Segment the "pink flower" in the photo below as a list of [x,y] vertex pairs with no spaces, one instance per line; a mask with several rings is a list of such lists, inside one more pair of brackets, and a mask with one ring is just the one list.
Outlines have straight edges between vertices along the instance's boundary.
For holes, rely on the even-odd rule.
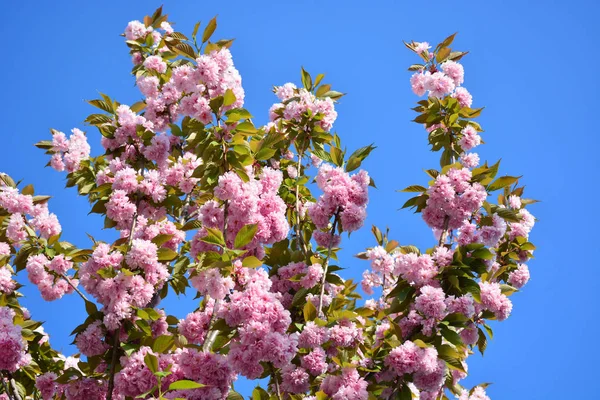
[[302,367],[309,371],[309,373],[315,376],[321,375],[327,371],[328,363],[327,365],[325,352],[321,347],[316,347],[308,354],[302,357],[301,363]]
[[474,168],[478,166],[480,162],[480,158],[478,154],[476,153],[463,153],[460,157],[460,161],[463,165],[464,167],[469,168]]
[[467,151],[481,144],[481,138],[478,134],[474,127],[468,124],[461,132],[462,136],[459,140],[459,143],[463,150]]
[[103,340],[106,334],[100,321],[96,321],[86,327],[88,328],[76,336],[75,343],[81,354],[90,357],[102,354],[110,347]]
[[415,51],[416,53],[421,54],[425,51],[431,48],[431,47],[428,42],[415,42]]
[[136,20],[128,23],[125,31],[125,35],[127,40],[136,40],[144,37],[147,33],[147,29],[144,24]]
[[480,290],[481,302],[486,308],[494,313],[499,321],[505,320],[510,314],[512,310],[512,303],[507,297],[501,293],[500,285],[498,283],[480,282]]
[[361,377],[356,369],[350,368],[344,368],[341,375],[327,375],[321,384],[320,389],[334,400],[367,400],[369,395],[366,389],[367,387],[367,382]]
[[472,96],[465,87],[457,87],[452,95],[453,98],[456,98],[459,103],[460,106],[464,108],[470,108],[472,104],[473,100]]
[[427,89],[426,88],[427,81],[431,75],[430,72],[415,72],[410,79],[411,88],[416,95],[420,97],[424,95]]
[[167,68],[167,64],[163,61],[161,57],[157,56],[149,56],[144,62],[143,64],[146,69],[156,71],[160,73],[165,73]]
[[518,289],[522,288],[530,279],[530,275],[529,270],[526,264],[520,264],[517,269],[509,273],[508,283]]
[[298,342],[298,347],[309,348],[316,348],[322,345],[329,339],[329,335],[328,330],[324,327],[317,326],[314,322],[310,321],[305,324],[304,328],[299,337]]
[[0,267],[0,293],[8,295],[12,294],[16,287],[16,282],[12,278],[12,274],[8,267]]
[[35,387],[40,391],[43,400],[50,400],[54,398],[54,396],[58,389],[59,385],[55,382],[57,375],[51,372],[48,372],[43,374],[36,377]]
[[455,85],[453,79],[441,72],[435,72],[428,77],[425,82],[425,89],[429,91],[429,96],[441,98],[450,93],[455,89]]
[[441,68],[444,73],[451,78],[456,86],[460,86],[464,81],[464,69],[461,64],[454,61],[449,60],[441,64]]
[[429,286],[425,286],[420,289],[421,294],[415,299],[415,309],[427,317],[430,317],[439,320],[443,319],[447,313],[446,311],[445,296],[443,289]]
[[22,364],[25,358],[26,361],[26,343],[21,336],[21,325],[15,325],[13,321],[15,315],[14,311],[7,307],[0,306],[0,370],[6,370],[10,372],[15,372],[18,368],[27,364],[28,363]]

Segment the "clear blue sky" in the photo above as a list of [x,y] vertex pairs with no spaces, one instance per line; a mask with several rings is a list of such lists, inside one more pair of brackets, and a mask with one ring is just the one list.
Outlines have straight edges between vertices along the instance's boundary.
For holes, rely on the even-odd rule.
[[[433,245],[432,235],[419,216],[398,209],[407,197],[394,191],[409,185],[427,183],[423,169],[437,167],[437,158],[428,149],[423,129],[410,121],[415,98],[410,89],[406,67],[416,59],[402,44],[402,40],[438,42],[451,33],[459,31],[454,48],[471,51],[464,61],[467,87],[474,96],[476,106],[487,106],[481,118],[486,144],[479,153],[486,160],[503,159],[501,173],[524,176],[528,196],[544,200],[530,209],[540,219],[531,237],[539,247],[529,265],[533,278],[522,293],[514,295],[514,312],[506,322],[494,325],[496,334],[484,358],[474,356],[470,359],[468,384],[494,382],[488,393],[495,399],[553,399],[594,398],[600,352],[593,338],[599,328],[598,246],[597,175],[599,164],[595,96],[599,91],[598,54],[600,8],[596,1],[443,1],[419,2],[391,1],[226,1],[165,1],[165,8],[182,32],[190,32],[196,20],[206,21],[219,13],[217,37],[237,39],[232,49],[247,94],[246,107],[263,123],[274,100],[270,86],[298,80],[301,64],[313,74],[324,72],[335,90],[349,93],[338,106],[339,118],[334,127],[350,150],[374,142],[379,146],[365,165],[380,187],[372,191],[367,225],[389,226],[395,239],[425,248]],[[49,138],[49,127],[65,131],[78,126],[93,109],[82,100],[95,98],[100,90],[129,105],[140,98],[129,73],[131,65],[121,34],[127,22],[153,12],[161,1],[101,1],[5,2],[0,33],[4,39],[3,92],[0,103],[3,114],[1,170],[36,186],[36,192],[54,195],[50,205],[62,222],[65,238],[81,246],[90,245],[84,233],[110,239],[99,218],[87,216],[89,205],[72,190],[63,190],[65,176],[43,167],[48,160],[32,143]],[[74,352],[67,335],[83,317],[83,305],[76,295],[51,303],[43,303],[33,289],[27,288],[25,302],[35,318],[45,320],[52,344],[70,354]],[[351,256],[374,243],[368,228],[344,241],[345,277],[358,277],[367,264]],[[168,312],[181,317],[194,308],[193,302],[170,300]],[[97,132],[89,130],[94,155],[101,151]]]

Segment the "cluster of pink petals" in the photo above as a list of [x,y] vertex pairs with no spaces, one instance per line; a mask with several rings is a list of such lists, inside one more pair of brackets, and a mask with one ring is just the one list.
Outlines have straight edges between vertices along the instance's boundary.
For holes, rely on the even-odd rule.
[[[337,213],[344,231],[351,232],[360,228],[363,224],[366,217],[366,206],[368,202],[368,187],[370,179],[366,171],[362,170],[352,176],[339,167],[335,168],[328,164],[322,164],[317,175],[316,180],[319,188],[324,192],[315,203],[308,205],[308,214],[316,227],[323,230],[328,229],[331,218]],[[318,246],[329,247],[329,240],[319,240],[320,236],[315,236]],[[328,233],[325,238],[329,238]]]
[[[222,113],[233,108],[240,108],[243,104],[245,95],[240,74],[233,64],[231,53],[228,49],[223,48],[200,56],[196,60],[195,66],[189,64],[173,67],[170,79],[162,84],[154,73],[164,74],[168,68],[168,62],[162,59],[161,55],[151,55],[144,59],[143,64],[148,73],[138,77],[137,84],[141,92],[146,98],[146,106],[145,117],[152,125],[152,129],[156,131],[163,131],[181,116],[189,116],[205,124],[213,122],[213,111],[210,106],[210,100],[223,95],[229,90],[234,94],[235,100],[233,104],[222,106],[218,112]],[[137,58],[136,63],[142,62]]]
[[471,394],[466,390],[459,396],[459,400],[490,400],[490,399],[487,395],[485,389],[479,386],[473,389]]
[[70,294],[78,284],[78,280],[69,278],[66,274],[73,265],[71,261],[65,259],[63,255],[56,256],[51,261],[43,254],[31,256],[27,259],[26,265],[29,281],[37,286],[40,291],[42,298],[47,301],[51,301],[59,299],[65,294]]
[[[480,209],[487,197],[487,193],[484,187],[477,182],[471,183],[472,174],[470,170],[466,168],[458,169],[453,168],[443,175],[439,175],[432,186],[428,190],[429,197],[427,201],[427,205],[422,212],[423,218],[430,227],[436,229],[456,229],[462,226],[465,221],[474,213]],[[447,218],[447,226],[444,224]]]
[[90,357],[102,354],[110,347],[104,342],[104,340],[106,333],[102,325],[101,321],[96,321],[91,324],[82,332],[76,336],[75,344],[82,355]]
[[257,379],[263,372],[262,362],[271,362],[277,368],[282,368],[287,365],[296,354],[297,348],[297,337],[285,333],[291,321],[290,312],[284,308],[280,301],[280,295],[270,291],[272,285],[265,270],[244,270],[244,285],[230,295],[230,301],[224,304],[219,310],[219,315],[231,328],[237,328],[238,335],[230,344],[229,360],[235,371],[251,379]]
[[[120,325],[120,321],[132,317],[132,307],[145,307],[151,300],[155,292],[155,288],[153,284],[144,279],[143,275],[133,275],[129,273],[124,273],[121,269],[124,256],[118,251],[111,251],[109,244],[99,243],[92,254],[89,260],[80,266],[79,274],[81,282],[87,293],[91,294],[103,306],[104,318],[104,325],[110,330],[117,329]],[[131,257],[132,261],[142,268],[161,270],[165,267],[160,267],[154,258],[148,266],[145,260],[138,262],[137,257],[148,249],[145,242],[138,242],[137,254]],[[116,272],[116,276],[111,278],[103,278],[98,272],[99,270],[111,268]],[[158,279],[157,284],[162,285],[166,276],[164,271],[151,275],[154,280]]]
[[63,171],[65,170],[70,173],[75,171],[80,168],[81,161],[85,160],[89,158],[91,149],[88,143],[85,135],[81,130],[74,128],[69,139],[68,140],[63,132],[57,132],[53,133],[52,146],[53,155],[51,159],[51,166],[58,171]]
[[461,64],[453,61],[446,61],[440,65],[441,71],[431,73],[430,71],[419,71],[412,75],[410,82],[413,92],[419,97],[428,92],[428,97],[442,98],[448,95],[457,99],[461,107],[470,107],[472,103],[472,97],[466,88],[460,86],[464,81],[464,69]]
[[187,339],[189,343],[196,344],[203,344],[207,333],[209,329],[215,301],[211,298],[205,306],[204,311],[198,311],[190,313],[183,319],[179,320],[178,329],[179,333]]
[[0,306],[0,370],[4,370],[10,372],[14,372],[19,368],[29,364],[31,360],[31,356],[26,353],[27,347],[26,343],[21,335],[21,326],[14,324],[15,312],[8,307]]
[[273,284],[272,290],[283,294],[285,299],[291,301],[292,294],[288,292],[292,291],[293,294],[301,288],[310,289],[314,287],[321,279],[324,271],[321,264],[315,264],[308,266],[303,262],[299,262],[295,263],[291,263],[278,269],[276,274],[271,276],[271,280]]
[[[49,212],[47,203],[38,204],[34,204],[32,196],[19,193],[18,189],[7,186],[0,182],[0,208],[4,208],[11,215],[9,219],[6,231],[6,236],[13,245],[18,245],[28,237],[27,225],[33,230],[38,232],[41,237],[47,239],[53,236],[58,235],[61,231],[61,226],[55,214]],[[7,248],[4,244],[2,250],[5,256]],[[29,215],[29,220],[24,218]]]
[[285,120],[290,121],[300,122],[304,116],[320,116],[319,124],[323,130],[329,131],[337,118],[337,114],[333,100],[328,97],[322,98],[316,98],[315,95],[303,88],[298,88],[292,83],[287,83],[282,86],[276,87],[275,92],[281,103],[277,103],[272,106],[269,112],[270,120],[276,127],[278,122]]
[[510,314],[512,310],[512,303],[506,295],[502,294],[500,285],[495,282],[480,282],[479,284],[480,288],[481,304],[488,310],[494,313],[496,317],[499,321],[505,320]]
[[[257,224],[257,230],[251,242],[243,248],[254,252],[260,259],[265,254],[262,246],[275,243],[287,237],[289,226],[286,216],[286,205],[278,194],[278,190],[283,178],[280,171],[265,167],[257,180],[252,174],[249,181],[245,183],[235,172],[228,172],[219,177],[219,182],[215,190],[215,197],[227,203],[227,230],[226,235],[228,247],[233,248],[235,237],[242,227],[253,224]],[[200,219],[204,227],[211,228],[224,229],[224,205],[220,205],[215,201],[209,201],[199,209]],[[191,245],[191,252],[194,257],[200,252],[211,248],[201,240],[206,234],[205,229],[199,229]]]
[[341,371],[341,375],[327,375],[321,384],[320,389],[332,399],[335,400],[367,400],[369,396],[367,390],[367,382],[361,377],[356,369],[352,368],[345,368]]

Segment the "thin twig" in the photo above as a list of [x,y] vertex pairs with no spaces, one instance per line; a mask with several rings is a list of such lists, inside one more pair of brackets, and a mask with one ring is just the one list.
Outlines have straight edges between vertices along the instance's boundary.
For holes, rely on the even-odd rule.
[[5,377],[1,377],[0,382],[1,380],[4,391],[9,398],[10,400],[14,400],[14,399],[7,386],[4,378]]
[[302,249],[306,257],[308,251],[307,246],[302,235],[300,223],[300,209],[299,182],[301,171],[302,163],[302,159],[304,154],[304,150],[300,150],[298,157],[297,172],[295,192],[296,198],[296,222],[295,227],[296,233],[296,237],[299,245]]
[[339,208],[335,213],[334,221],[330,233],[330,237],[327,256],[323,264],[323,275],[321,281],[321,288],[317,312],[317,316],[320,316],[322,311],[324,293],[325,291],[325,283],[328,269],[328,265],[332,250],[333,244],[334,235],[339,218]]
[[446,215],[444,221],[443,229],[440,235],[438,246],[443,246],[441,245],[445,244],[448,234],[449,216]]
[[[106,400],[112,400],[113,391],[114,387],[114,377],[116,369],[117,357],[118,350],[120,346],[120,327],[119,327],[113,331],[114,339],[113,337],[112,354],[109,376],[109,379],[107,391]],[[133,216],[132,223],[130,228],[128,241],[127,252],[131,249],[134,236],[134,232],[136,227],[138,214],[138,209],[140,201],[138,196],[136,203],[136,210]]]
[[218,331],[212,329],[216,319],[216,315],[220,307],[221,300],[217,299],[214,304],[212,314],[209,322],[209,326],[207,334],[205,339],[202,345],[202,350],[205,352],[210,351],[217,337]]
[[273,375],[273,379],[275,384],[277,397],[280,400],[282,400],[282,398],[279,383],[276,373],[275,369],[271,365],[271,370]]
[[112,354],[109,379],[107,391],[106,400],[112,400],[113,391],[114,387],[114,378],[116,370],[117,355],[120,342],[119,333],[120,335],[120,328],[118,328],[113,331],[114,339],[113,337]]
[[10,384],[12,388],[14,397],[15,400],[22,400],[21,396],[16,385],[16,383],[11,373],[9,372],[8,371],[8,375],[10,379]]
[[87,302],[89,301],[85,295],[75,286],[66,274],[61,274],[61,277],[78,293],[83,300]]

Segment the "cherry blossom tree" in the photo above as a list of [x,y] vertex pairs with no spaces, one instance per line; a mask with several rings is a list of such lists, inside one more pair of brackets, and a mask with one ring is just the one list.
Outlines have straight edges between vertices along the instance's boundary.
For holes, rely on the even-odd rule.
[[[432,150],[440,152],[440,169],[427,169],[428,183],[403,189],[416,195],[403,205],[420,213],[437,238],[427,250],[401,244],[373,226],[374,241],[357,257],[370,262],[360,285],[369,298],[363,301],[357,283],[344,278],[337,260],[345,235],[363,228],[373,180],[360,164],[376,147],[369,145],[348,154],[332,128],[337,117],[336,104],[344,95],[302,69],[300,86],[290,83],[273,87],[277,101],[269,110],[269,124],[257,127],[244,104],[244,88],[230,51],[233,40],[210,41],[218,24],[213,18],[200,33],[198,22],[189,37],[174,30],[160,7],[153,15],[127,25],[124,35],[133,63],[132,73],[142,98],[129,106],[105,95],[88,103],[100,110],[84,120],[102,134],[102,154],[93,158],[84,132],[76,127],[69,136],[53,128],[51,139],[36,144],[50,156],[49,166],[67,173],[67,184],[90,201],[91,212],[105,216],[104,228],[115,230],[119,238],[110,244],[92,239],[90,248],[81,249],[61,239],[61,225],[50,209],[48,196],[35,195],[33,185],[21,186],[6,174],[0,179],[0,398],[13,400],[34,399],[242,399],[235,389],[236,378],[267,379],[267,384],[254,390],[252,399],[439,399],[486,400],[485,383],[470,389],[460,384],[467,374],[467,358],[476,351],[484,352],[492,331],[487,321],[508,319],[513,306],[509,297],[529,281],[528,261],[536,247],[528,240],[536,218],[525,208],[536,201],[526,198],[518,176],[498,176],[499,164],[484,164],[473,150],[482,143],[482,127],[475,121],[483,109],[472,108],[473,98],[464,85],[464,70],[459,61],[467,53],[451,50],[454,34],[434,48],[425,42],[405,43],[422,61],[410,66],[412,91],[419,97],[415,121],[425,127]],[[84,321],[70,321],[78,354],[67,358],[53,349],[42,325],[18,302],[21,296],[15,275],[24,271],[47,302],[78,294],[89,317]],[[160,305],[167,295],[196,293],[199,306],[179,321]]]

